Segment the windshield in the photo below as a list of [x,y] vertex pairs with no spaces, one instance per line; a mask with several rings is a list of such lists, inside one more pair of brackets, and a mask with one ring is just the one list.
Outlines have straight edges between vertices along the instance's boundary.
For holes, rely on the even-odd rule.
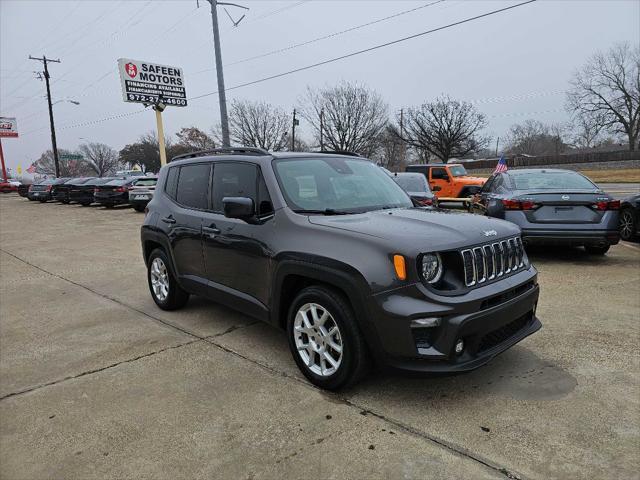
[[516,190],[568,190],[575,189],[582,190],[586,189],[591,190],[598,188],[592,182],[580,174],[573,172],[554,172],[545,171],[541,172],[535,172],[513,175]]
[[462,176],[466,176],[467,172],[464,166],[460,165],[455,165],[457,166],[453,166],[449,167],[449,171],[452,176],[457,177]]
[[321,213],[357,213],[385,208],[412,207],[412,202],[405,192],[381,169],[369,161],[360,159],[347,159],[335,157],[311,158],[278,159],[273,162],[280,186],[289,205],[293,209],[300,212],[311,211]]
[[405,191],[410,192],[428,192],[429,190],[428,185],[424,176],[420,174],[416,175],[400,175],[400,174],[393,178]]

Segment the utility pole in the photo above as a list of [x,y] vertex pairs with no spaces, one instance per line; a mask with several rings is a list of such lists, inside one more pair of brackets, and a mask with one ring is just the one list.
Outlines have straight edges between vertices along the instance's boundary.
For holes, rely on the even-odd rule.
[[320,112],[320,151],[324,151],[324,109],[322,108]]
[[[216,66],[218,89],[221,122],[223,146],[230,147],[230,141],[225,88],[224,81],[223,68],[221,54],[220,37],[218,24],[217,5],[227,5],[234,6],[248,10],[248,8],[240,5],[224,2],[220,2],[216,0],[208,0],[211,5],[212,24],[214,43],[215,60]],[[237,22],[233,24],[237,27]]]
[[296,115],[296,109],[294,109],[293,112],[292,133],[291,147],[291,151],[295,151],[295,132],[296,126],[300,125],[299,124],[299,120],[297,120]]
[[37,58],[30,55],[29,59],[40,61],[44,63],[44,74],[47,92],[49,114],[51,134],[53,157],[54,157],[55,171],[56,178],[60,177],[60,173],[59,158],[58,154],[55,130],[53,113],[51,97],[48,67],[48,62],[61,63],[59,59],[55,60],[51,59],[47,59],[45,55],[41,58]]

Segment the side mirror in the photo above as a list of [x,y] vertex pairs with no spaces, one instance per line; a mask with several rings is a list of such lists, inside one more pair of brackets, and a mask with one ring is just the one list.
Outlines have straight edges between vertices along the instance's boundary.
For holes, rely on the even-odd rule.
[[224,213],[225,217],[247,220],[255,216],[255,210],[254,202],[251,198],[243,197],[223,197],[223,203]]
[[432,191],[435,192],[441,191],[441,186],[437,185],[436,185],[432,187]]

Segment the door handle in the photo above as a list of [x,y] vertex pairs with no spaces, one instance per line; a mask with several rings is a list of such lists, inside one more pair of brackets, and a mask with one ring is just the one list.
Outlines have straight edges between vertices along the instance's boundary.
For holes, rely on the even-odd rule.
[[220,229],[219,229],[214,226],[210,227],[202,227],[202,230],[204,233],[211,234],[209,235],[214,234],[212,235],[218,234],[221,232]]
[[164,217],[160,219],[165,223],[170,224],[175,224],[176,222],[176,220],[171,216],[167,216],[169,217]]

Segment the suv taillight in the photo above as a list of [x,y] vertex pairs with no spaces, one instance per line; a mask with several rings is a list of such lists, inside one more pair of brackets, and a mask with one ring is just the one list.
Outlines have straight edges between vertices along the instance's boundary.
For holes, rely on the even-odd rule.
[[603,201],[597,202],[593,204],[593,208],[600,211],[615,210],[619,210],[620,208],[620,201],[618,200],[613,200],[611,201]]
[[51,192],[52,186],[53,185],[47,185],[45,189],[45,191],[49,192],[50,190]]
[[127,192],[129,189],[129,187],[125,187],[121,186],[123,187],[119,187],[114,190],[117,192]]
[[505,210],[532,210],[536,208],[535,202],[531,201],[525,201],[513,200],[503,199],[502,202]]

